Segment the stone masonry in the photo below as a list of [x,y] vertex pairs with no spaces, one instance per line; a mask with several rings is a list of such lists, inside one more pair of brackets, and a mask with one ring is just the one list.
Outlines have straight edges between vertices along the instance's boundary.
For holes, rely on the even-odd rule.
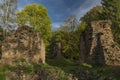
[[101,21],[95,21],[91,22],[90,26],[87,27],[85,31],[85,32],[82,33],[80,40],[81,45],[80,46],[81,54],[80,61],[82,62],[86,62],[97,65],[120,65],[120,48],[119,48],[117,43],[113,41],[115,40],[114,39],[111,31],[111,21],[105,20]]

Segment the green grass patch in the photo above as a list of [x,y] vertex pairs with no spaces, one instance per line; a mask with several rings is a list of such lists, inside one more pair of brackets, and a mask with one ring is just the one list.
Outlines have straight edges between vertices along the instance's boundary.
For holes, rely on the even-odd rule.
[[67,59],[60,59],[62,60],[58,59],[48,59],[47,62],[49,65],[57,67],[65,71],[66,72],[73,71],[77,69],[79,65],[78,63]]
[[2,67],[0,69],[0,80],[6,80],[6,77],[8,69],[8,65],[6,64],[2,65]]

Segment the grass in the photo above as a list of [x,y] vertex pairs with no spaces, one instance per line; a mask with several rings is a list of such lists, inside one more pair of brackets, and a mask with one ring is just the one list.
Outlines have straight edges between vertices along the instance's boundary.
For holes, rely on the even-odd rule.
[[6,78],[8,67],[7,69],[8,65],[4,64],[6,65],[2,65],[0,69],[0,80],[6,80]]
[[47,64],[42,64],[32,63],[28,65],[29,64],[23,65],[18,65],[18,63],[17,61],[17,65],[16,63],[13,64],[16,64],[16,65],[8,65],[4,64],[0,69],[0,80],[6,80],[7,73],[8,74],[10,74],[6,72],[13,72],[17,73],[18,72],[20,74],[25,74],[34,73],[37,69],[37,71],[41,70],[39,71],[43,71],[43,74],[40,74],[44,76],[44,74],[47,76],[51,77],[55,77],[53,76],[57,77],[55,76],[59,77],[60,80],[69,80],[67,75],[63,70],[59,68],[54,66],[54,67]]
[[65,59],[59,60],[61,59],[48,59],[47,62],[49,65],[58,67],[63,70],[66,71],[70,71],[77,68],[79,64],[76,62],[69,60]]
[[[59,60],[61,59],[47,59],[47,63],[46,64],[42,64],[32,63],[19,65],[19,61],[18,61],[13,65],[9,66],[11,65],[8,65],[4,64],[0,69],[0,80],[5,80],[5,78],[7,74],[8,70],[13,71],[18,70],[19,68],[24,72],[22,73],[28,74],[34,72],[36,70],[40,70],[44,72],[47,72],[48,76],[49,76],[53,75],[52,76],[56,75],[60,77],[58,78],[61,80],[69,80],[68,77],[69,77],[68,74],[72,74],[76,77],[77,77],[81,76],[78,74],[83,74],[85,73],[86,75],[86,72],[91,76],[93,77],[94,76],[102,76],[107,78],[111,77],[109,78],[114,78],[111,80],[115,79],[113,80],[120,80],[120,75],[119,70],[120,72],[120,67],[111,67],[107,66],[103,67],[95,66],[91,66],[90,64],[84,63],[80,65],[79,66],[78,62],[73,61],[65,59]],[[87,74],[86,76],[86,80],[91,80],[91,77],[90,78]],[[20,62],[24,62],[23,63],[27,61],[23,60],[25,59],[21,59]]]
[[[58,59],[48,59],[47,62],[49,65],[57,67],[63,70],[64,72],[72,74],[76,76],[78,76],[80,72],[81,73],[83,74],[84,72],[88,72],[90,76],[91,74],[92,78],[94,76],[101,76],[107,78],[107,79],[110,78],[113,80],[120,80],[120,75],[116,73],[120,71],[120,70],[116,70],[112,67],[113,68],[111,68],[107,66],[102,66],[104,67],[98,66],[93,66],[89,64],[85,63],[84,63],[80,65],[79,64],[79,63],[69,60],[65,59],[60,59],[62,60]],[[86,76],[86,80],[91,80],[89,76],[88,79],[86,74]],[[120,69],[120,67],[118,68]]]
[[59,76],[59,79],[62,80],[69,80],[67,75],[61,68],[54,66],[52,66],[48,64],[39,64],[33,63],[34,69],[38,69],[41,70],[39,69],[44,70],[44,72],[48,71],[47,72],[49,76],[55,75]]

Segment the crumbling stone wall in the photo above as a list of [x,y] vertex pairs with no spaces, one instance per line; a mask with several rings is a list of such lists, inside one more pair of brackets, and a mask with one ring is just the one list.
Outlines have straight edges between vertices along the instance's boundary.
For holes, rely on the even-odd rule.
[[11,63],[12,62],[18,59],[21,59],[22,58],[29,62],[35,62],[40,63],[38,62],[45,63],[45,47],[43,39],[41,39],[39,35],[34,29],[27,26],[21,26],[23,27],[19,27],[17,30],[13,31],[13,35],[9,36],[6,36],[5,40],[2,43],[2,58],[3,62]]
[[62,59],[63,57],[61,53],[61,42],[57,41],[56,41],[54,45],[53,52],[54,57],[58,59]]
[[0,26],[0,58],[1,60],[2,52],[2,42],[4,38],[3,37],[3,30]]
[[95,21],[91,22],[91,25],[86,28],[85,32],[82,33],[80,40],[81,43],[80,48],[81,52],[81,56],[80,58],[81,62],[87,62],[97,65],[106,65],[104,64],[111,65],[120,65],[120,48],[119,48],[117,43],[114,42],[114,39],[110,28],[111,26],[111,21],[105,20],[101,21]]

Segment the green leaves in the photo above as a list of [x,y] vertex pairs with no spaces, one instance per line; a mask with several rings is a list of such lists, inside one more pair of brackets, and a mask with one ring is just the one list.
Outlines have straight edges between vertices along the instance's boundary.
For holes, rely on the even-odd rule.
[[102,4],[104,8],[104,10],[103,8],[104,12],[103,15],[104,13],[104,18],[108,20],[108,19],[112,21],[112,28],[111,26],[112,30],[116,43],[117,41],[120,45],[120,36],[119,38],[120,34],[120,30],[119,32],[120,28],[120,0],[102,0]]
[[78,59],[79,55],[79,38],[80,36],[78,32],[77,33],[78,24],[79,24],[77,20],[74,16],[70,16],[72,17],[69,17],[59,29],[59,31],[58,29],[55,33],[54,31],[53,37],[55,41],[54,42],[54,43],[58,42],[61,43],[61,49],[62,47],[61,52],[61,53],[65,58],[72,59]]
[[52,33],[51,32],[51,22],[47,12],[47,10],[43,5],[37,4],[31,4],[26,6],[25,7],[25,8],[21,11],[17,13],[17,22],[19,26],[27,25],[34,28],[38,33],[39,31],[40,36],[45,40],[46,43],[48,38],[49,39],[50,38]]
[[88,24],[92,22],[90,21],[101,20],[103,19],[102,12],[103,14],[103,7],[101,6],[97,6],[93,8],[84,15],[81,19],[82,22],[86,22]]
[[80,34],[85,31],[85,30],[87,26],[86,22],[81,22],[77,30],[77,32],[81,33]]

